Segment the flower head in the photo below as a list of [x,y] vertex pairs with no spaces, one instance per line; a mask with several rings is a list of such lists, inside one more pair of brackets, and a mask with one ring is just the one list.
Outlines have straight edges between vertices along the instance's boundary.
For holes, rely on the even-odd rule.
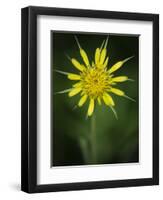
[[129,97],[121,90],[116,87],[118,83],[130,80],[127,76],[114,76],[113,72],[116,72],[120,68],[129,60],[133,57],[133,56],[117,62],[111,67],[108,70],[108,65],[109,57],[107,54],[107,48],[108,38],[102,43],[101,47],[96,49],[94,59],[91,64],[86,52],[81,46],[77,38],[75,37],[78,45],[80,54],[83,61],[81,64],[77,59],[68,57],[73,65],[78,71],[77,74],[64,72],[57,70],[56,71],[63,74],[66,74],[69,80],[74,81],[72,88],[59,92],[60,93],[68,92],[68,97],[72,97],[78,94],[80,95],[80,98],[78,104],[79,107],[83,106],[86,101],[89,101],[89,104],[87,114],[90,117],[93,113],[96,101],[101,105],[103,101],[105,105],[109,106],[116,116],[117,117],[114,107],[115,103],[111,95],[113,93],[119,96],[122,96],[134,100]]

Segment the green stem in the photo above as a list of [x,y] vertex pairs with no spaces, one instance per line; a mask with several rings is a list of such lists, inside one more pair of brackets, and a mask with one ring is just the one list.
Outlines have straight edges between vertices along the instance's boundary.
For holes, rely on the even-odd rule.
[[80,144],[81,152],[82,150],[83,159],[85,163],[85,164],[89,163],[89,159],[88,148],[88,143],[87,139],[83,138],[80,138],[79,140]]
[[95,120],[96,117],[94,112],[91,118],[91,124],[90,137],[91,151],[91,158],[92,164],[95,164],[96,160],[96,130],[95,132],[96,126],[96,118]]

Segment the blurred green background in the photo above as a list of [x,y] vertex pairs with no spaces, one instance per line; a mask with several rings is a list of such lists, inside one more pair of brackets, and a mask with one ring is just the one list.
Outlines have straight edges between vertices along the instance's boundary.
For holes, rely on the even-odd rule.
[[[87,53],[90,61],[94,60],[95,49],[101,46],[102,41],[106,38],[107,34],[97,34],[62,32],[57,32],[53,31],[51,34],[52,43],[51,47],[52,53],[52,149],[52,166],[67,166],[89,164],[86,163],[81,150],[81,141],[84,142],[89,138],[90,132],[90,118],[86,119],[86,115],[88,107],[88,102],[81,108],[73,109],[80,99],[79,95],[69,98],[67,93],[63,94],[54,95],[55,92],[70,88],[73,82],[67,79],[67,76],[55,72],[56,69],[68,72],[78,72],[73,66],[66,56],[66,54],[77,59],[82,62],[74,36],[76,35],[82,47]],[[136,80],[133,82],[128,81],[117,85],[117,88],[122,89],[129,96],[135,99],[137,102],[133,102],[125,98],[117,96],[113,94],[112,96],[115,102],[115,106],[118,116],[118,121],[115,117],[109,107],[108,107],[103,104],[102,106],[96,105],[96,148],[97,160],[95,164],[139,162],[139,153],[138,110],[138,62],[139,36],[135,35],[125,35],[109,34],[108,51],[110,57],[109,66],[110,68],[115,62],[134,55],[134,57],[113,74],[118,75],[126,75],[130,78]]]

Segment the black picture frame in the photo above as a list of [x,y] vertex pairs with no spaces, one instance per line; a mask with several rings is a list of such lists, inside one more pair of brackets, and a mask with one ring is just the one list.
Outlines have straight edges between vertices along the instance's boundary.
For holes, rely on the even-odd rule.
[[[122,187],[138,186],[157,185],[159,184],[159,14],[130,13],[126,12],[101,11],[95,10],[68,9],[62,8],[37,7],[31,6],[22,9],[21,16],[21,65],[21,78],[22,76],[21,85],[21,125],[21,187],[22,191],[30,193],[75,190]],[[145,178],[125,180],[103,181],[73,183],[38,185],[37,182],[37,15],[61,16],[82,17],[92,18],[115,19],[146,21],[151,21],[153,24],[153,178]]]

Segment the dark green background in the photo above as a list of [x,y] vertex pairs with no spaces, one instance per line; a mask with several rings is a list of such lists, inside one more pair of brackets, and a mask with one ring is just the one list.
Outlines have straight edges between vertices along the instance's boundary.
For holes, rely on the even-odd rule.
[[[78,72],[67,58],[66,54],[77,59],[82,62],[79,52],[79,50],[74,38],[74,34],[77,36],[83,49],[87,52],[90,61],[94,60],[95,49],[101,45],[102,41],[107,38],[105,34],[92,34],[64,32],[56,32],[54,30],[51,34],[52,43],[51,47],[52,53],[52,149],[52,166],[80,165],[85,164],[81,151],[79,140],[88,138],[90,133],[90,118],[86,119],[86,114],[88,107],[88,102],[81,108],[73,109],[80,99],[79,95],[69,98],[67,94],[62,94],[54,95],[55,92],[70,88],[73,82],[67,79],[67,76],[59,74],[54,71],[56,69],[68,72]],[[136,103],[122,97],[117,96],[113,94],[112,96],[115,102],[115,106],[118,116],[118,121],[114,116],[111,110],[103,104],[102,106],[96,106],[96,136],[97,144],[96,148],[97,154],[97,164],[119,163],[138,162],[139,160],[139,149],[138,142],[139,140],[138,125],[138,56],[139,36],[133,35],[125,35],[109,34],[108,51],[110,57],[109,66],[111,66],[118,61],[134,55],[134,58],[129,61],[120,69],[113,74],[118,75],[126,75],[130,78],[136,80],[133,82],[126,82],[118,84],[117,88],[121,89],[126,92],[127,95],[135,99]]]

